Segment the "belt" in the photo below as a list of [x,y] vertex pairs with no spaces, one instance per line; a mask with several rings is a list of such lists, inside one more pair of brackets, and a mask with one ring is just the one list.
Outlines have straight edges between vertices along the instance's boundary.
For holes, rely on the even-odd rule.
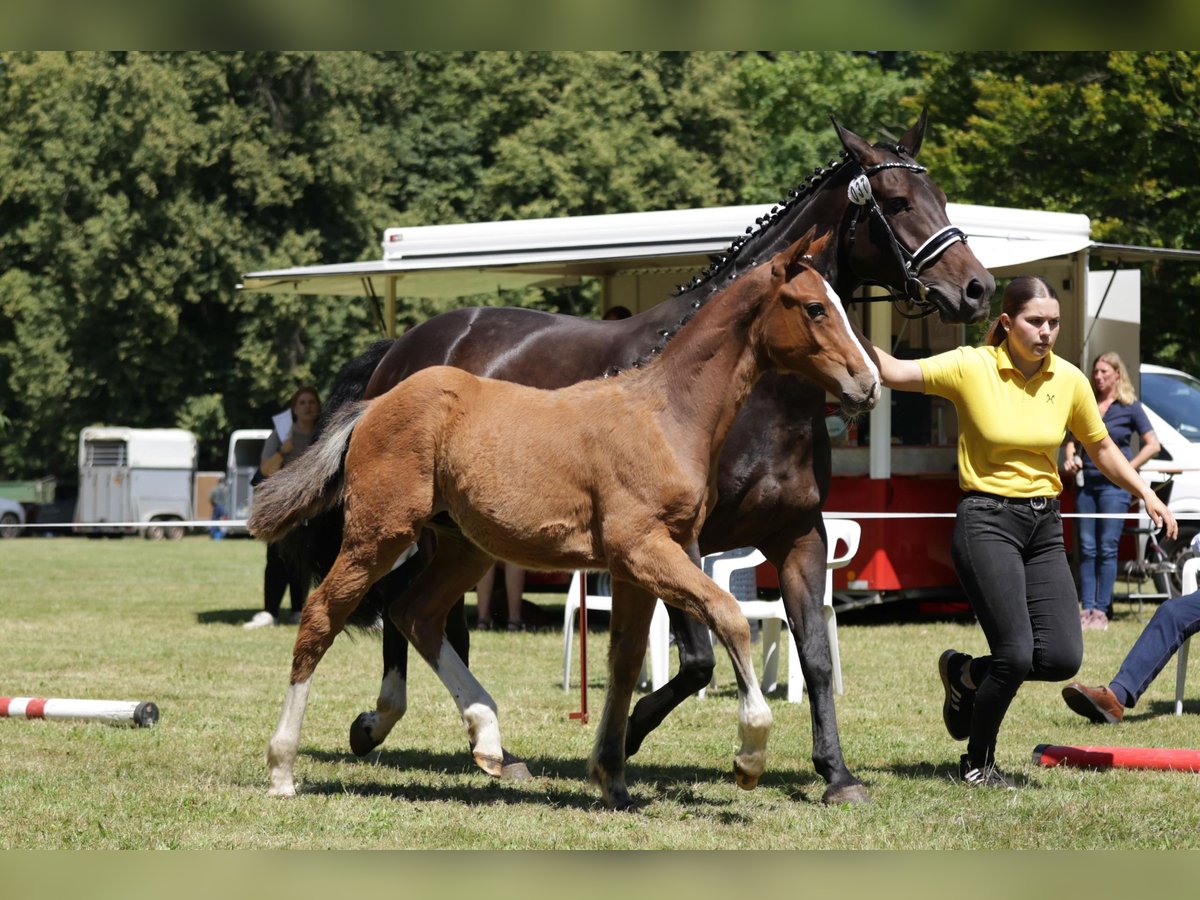
[[1051,510],[1057,511],[1059,507],[1059,498],[1046,496],[1026,497],[1009,497],[978,491],[970,491],[965,493],[965,497],[979,497],[994,501],[1003,506],[1018,507],[1028,507],[1034,511]]

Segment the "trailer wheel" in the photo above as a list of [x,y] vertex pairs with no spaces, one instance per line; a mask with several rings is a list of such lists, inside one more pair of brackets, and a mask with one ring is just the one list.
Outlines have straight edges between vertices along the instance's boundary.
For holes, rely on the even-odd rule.
[[0,539],[9,539],[18,537],[21,530],[18,526],[19,520],[16,514],[9,512],[0,516]]
[[151,541],[172,540],[179,540],[183,537],[185,529],[182,525],[176,524],[178,520],[173,518],[166,517],[152,520],[150,524],[146,526],[142,533],[144,538]]

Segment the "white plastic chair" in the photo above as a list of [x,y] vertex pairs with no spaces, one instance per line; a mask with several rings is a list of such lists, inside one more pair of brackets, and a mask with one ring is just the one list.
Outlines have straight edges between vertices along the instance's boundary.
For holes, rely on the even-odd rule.
[[[825,520],[828,541],[823,608],[831,657],[834,688],[838,695],[844,693],[837,629],[836,614],[833,607],[832,570],[848,565],[857,553],[861,538],[861,527],[858,522],[846,519]],[[780,640],[787,617],[782,599],[743,601],[739,605],[749,621],[762,621],[763,663],[762,688],[765,693],[777,689],[780,651]],[[735,558],[722,558],[723,554],[715,555],[712,564],[713,580],[728,592],[732,573],[740,569],[761,564],[766,558],[756,549],[751,555]],[[804,680],[795,641],[788,635],[788,702],[799,703],[803,700]],[[845,550],[838,552],[838,546],[844,546]]]
[[[669,647],[670,637],[669,622],[664,604],[657,599],[651,622],[647,655],[650,661],[650,685],[655,691],[669,681]],[[569,691],[574,630],[580,603],[580,590],[587,573],[578,569],[573,574],[566,596],[563,631],[563,689]],[[588,611],[612,612],[612,595],[608,594],[587,594],[586,601]],[[638,685],[645,685],[647,681],[645,661]]]
[[[1182,715],[1188,656],[1191,637],[1183,642],[1177,653],[1175,711],[1176,716]],[[1181,596],[1193,593],[1197,590],[1200,579],[1200,557],[1191,557],[1184,562],[1181,575]]]

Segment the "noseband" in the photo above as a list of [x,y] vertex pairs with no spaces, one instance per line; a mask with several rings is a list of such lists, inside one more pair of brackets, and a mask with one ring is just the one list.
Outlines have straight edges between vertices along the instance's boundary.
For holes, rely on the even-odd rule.
[[848,231],[848,244],[852,255],[856,227],[864,209],[879,223],[887,237],[896,262],[905,274],[904,295],[920,311],[910,317],[924,317],[936,311],[936,307],[926,299],[926,291],[918,277],[922,271],[932,264],[956,241],[966,242],[966,235],[959,228],[949,225],[942,227],[911,253],[900,243],[874,197],[869,176],[886,169],[900,168],[919,173],[927,172],[926,168],[915,164],[900,162],[888,162],[869,167],[850,181],[847,192],[849,200],[855,207]]

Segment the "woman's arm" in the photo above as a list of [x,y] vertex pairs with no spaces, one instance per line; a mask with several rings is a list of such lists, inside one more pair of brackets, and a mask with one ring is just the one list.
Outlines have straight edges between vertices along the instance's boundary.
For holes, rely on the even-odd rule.
[[[291,435],[272,453],[264,455],[260,462],[260,471],[264,477],[269,477],[279,471],[284,463],[284,454],[291,451],[293,445]],[[273,442],[268,443],[278,443],[277,439]],[[270,449],[268,445],[264,450]]]
[[1101,441],[1085,445],[1086,451],[1097,467],[1108,479],[1142,500],[1148,514],[1157,528],[1166,525],[1168,538],[1175,539],[1178,534],[1178,527],[1174,516],[1150,486],[1139,475],[1110,437],[1105,436]]
[[1161,449],[1161,444],[1153,430],[1150,430],[1141,434],[1141,446],[1139,451],[1130,461],[1131,466],[1136,470],[1140,469],[1143,464],[1158,454]]
[[1063,469],[1069,474],[1074,474],[1078,472],[1082,469],[1082,459],[1077,453],[1076,442],[1072,439],[1068,439],[1065,444],[1064,461]]
[[889,388],[906,391],[924,392],[924,379],[922,371],[917,361],[913,360],[899,360],[878,346],[874,346],[879,362],[880,375],[884,385]]

